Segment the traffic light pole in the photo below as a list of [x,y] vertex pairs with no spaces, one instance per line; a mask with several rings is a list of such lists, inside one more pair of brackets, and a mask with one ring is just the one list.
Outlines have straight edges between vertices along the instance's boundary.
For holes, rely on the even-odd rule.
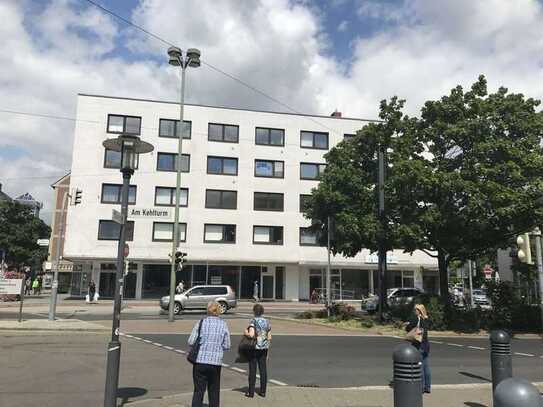
[[378,237],[378,274],[379,296],[379,318],[382,323],[384,320],[384,313],[386,309],[386,294],[387,290],[386,285],[386,261],[385,230],[386,226],[385,209],[385,196],[384,192],[385,182],[385,164],[384,149],[379,146],[378,157],[378,216],[381,226],[381,230]]
[[538,272],[539,284],[539,302],[541,314],[542,326],[543,324],[543,261],[542,257],[541,236],[541,231],[537,230],[536,234],[534,232],[536,242],[535,247],[536,245],[536,259]]

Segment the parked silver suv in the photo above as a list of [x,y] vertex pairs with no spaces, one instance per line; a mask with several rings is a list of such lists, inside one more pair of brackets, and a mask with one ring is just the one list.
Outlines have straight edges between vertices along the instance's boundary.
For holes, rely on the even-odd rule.
[[[230,309],[235,308],[237,304],[235,293],[231,287],[226,285],[202,285],[200,286],[196,286],[180,294],[176,294],[174,298],[175,298],[174,310],[175,314],[179,314],[184,310],[205,310],[209,302],[214,301],[220,305],[220,311],[222,315]],[[165,296],[160,299],[160,306],[163,310],[167,310],[169,308],[170,298],[169,296]]]

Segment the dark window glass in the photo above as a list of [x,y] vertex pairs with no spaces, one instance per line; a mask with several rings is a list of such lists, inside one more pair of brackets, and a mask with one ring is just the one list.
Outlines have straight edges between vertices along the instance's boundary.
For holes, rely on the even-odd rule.
[[284,211],[284,195],[280,193],[272,193],[254,192],[254,210],[275,211]]
[[[180,129],[179,124],[179,120],[164,119],[160,119],[159,124],[159,137],[179,138]],[[184,126],[183,139],[191,139],[191,121],[184,121]]]
[[105,149],[105,153],[104,166],[106,168],[113,168],[120,169],[121,165],[121,154],[120,152],[112,151],[114,150]]
[[300,197],[300,212],[303,213],[306,211],[305,207],[306,209],[307,202],[311,197],[311,195],[303,194],[301,194]]
[[357,135],[355,134],[344,134],[344,140],[349,140],[355,137]]
[[303,179],[316,180],[323,174],[327,164],[307,163],[300,163],[300,178]]
[[[98,236],[98,240],[119,240],[120,236],[120,225],[112,220],[100,220],[99,223]],[[134,225],[134,221],[127,221],[126,228],[126,241],[133,241]]]
[[259,128],[257,127],[255,136],[256,144],[265,145],[284,146],[284,129]]
[[317,246],[318,244],[317,233],[309,227],[301,227],[300,230],[300,245],[305,246]]
[[238,143],[239,139],[239,127],[235,125],[220,124],[212,123],[208,123],[208,140],[212,141],[229,142],[234,143]]
[[[122,197],[122,185],[118,184],[102,184],[101,203],[107,203],[120,204]],[[135,185],[131,185],[129,188],[128,204],[136,204],[136,199],[137,188]]]
[[205,224],[204,227],[204,242],[215,243],[235,243],[236,237],[236,225]]
[[255,177],[263,177],[284,178],[284,161],[259,160],[255,160]]
[[[173,222],[153,222],[153,228],[152,241],[158,241],[170,242],[173,240],[174,224]],[[180,242],[186,242],[186,223],[179,223],[179,230]]]
[[[157,171],[168,171],[175,172],[176,170],[177,154],[173,153],[165,153],[159,152],[157,156]],[[190,166],[190,155],[186,154],[182,154],[181,172],[189,172]]]
[[318,132],[305,131],[301,131],[300,136],[300,146],[303,148],[326,149],[328,149],[328,133]]
[[207,170],[208,174],[229,175],[237,175],[238,169],[238,158],[217,157],[213,156],[208,156],[207,165]]
[[234,209],[238,208],[237,207],[237,191],[213,190],[206,190],[206,200],[205,204],[206,208]]
[[253,231],[253,243],[258,244],[268,244],[283,245],[283,226],[254,226]]
[[208,296],[217,295],[225,295],[227,294],[227,290],[226,287],[205,287],[202,295],[210,295]]
[[[155,187],[155,205],[160,206],[174,206],[176,197],[176,189],[172,187]],[[180,188],[180,206],[184,207],[188,206],[188,188]]]
[[121,133],[135,135],[139,135],[141,131],[141,117],[130,116],[116,115],[108,115],[107,133]]

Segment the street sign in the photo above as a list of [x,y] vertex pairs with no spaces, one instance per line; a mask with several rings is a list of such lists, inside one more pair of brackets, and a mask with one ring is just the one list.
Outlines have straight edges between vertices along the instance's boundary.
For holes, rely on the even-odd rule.
[[49,246],[50,242],[50,240],[48,239],[38,239],[37,242],[38,245],[44,247],[45,247]]
[[129,245],[125,243],[124,250],[124,257],[128,257],[129,253]]
[[21,279],[0,279],[0,294],[20,294],[23,280]]
[[117,211],[119,210],[112,209],[112,220],[117,223],[119,224],[123,224],[123,222],[121,212]]
[[168,208],[162,208],[158,209],[154,208],[146,208],[130,207],[127,215],[129,219],[142,219],[165,220],[173,220],[173,211]]

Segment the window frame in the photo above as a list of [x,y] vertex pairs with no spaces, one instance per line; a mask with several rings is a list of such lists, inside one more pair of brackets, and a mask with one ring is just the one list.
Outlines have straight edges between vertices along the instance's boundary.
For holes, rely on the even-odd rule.
[[302,243],[302,230],[312,229],[311,228],[311,226],[307,226],[309,227],[299,227],[299,244],[300,246],[317,247],[322,247],[319,243],[319,237],[317,232],[316,234],[316,244]]
[[[107,118],[106,127],[106,133],[113,134],[139,135],[141,135],[141,131],[142,117],[140,116],[127,115],[117,114],[113,114],[109,113]],[[121,131],[109,131],[110,123],[110,119],[112,116],[115,117],[122,117],[123,119],[123,130]],[[139,130],[137,133],[131,132],[127,132],[126,129],[126,119],[129,118],[135,118],[139,119],[140,123],[139,124]]]
[[[174,156],[174,168],[177,161],[177,159],[178,153],[161,152],[157,152],[157,159],[156,171],[163,172],[177,172],[177,170],[175,167],[173,170],[165,169],[161,169],[159,168],[159,164],[160,160],[159,159],[160,155],[169,155]],[[187,171],[183,171],[183,169],[180,171],[183,173],[190,173],[191,156],[188,154],[183,153],[181,157],[188,157],[188,167]]]
[[[319,181],[321,176],[323,175],[325,169],[327,164],[325,163],[304,162],[303,162],[300,162],[300,179],[302,180],[306,180]],[[318,173],[317,178],[313,178],[303,177],[302,174],[302,166],[305,165],[312,165],[317,166]],[[324,166],[324,169],[321,174],[319,168],[321,167],[319,166]]]
[[[208,141],[215,142],[221,142],[226,143],[239,144],[239,125],[224,123],[208,122]],[[237,134],[236,141],[233,141],[225,140],[225,132],[226,126],[229,126],[237,128]],[[222,129],[221,134],[221,140],[211,139],[210,136],[210,126],[213,126],[211,125],[220,126],[221,126]]]
[[[171,207],[175,206],[175,192],[176,188],[174,187],[160,186],[155,186],[154,201],[154,205],[156,206],[167,207]],[[157,203],[157,189],[160,189],[158,188],[165,189],[169,189],[171,190],[170,197],[170,204],[167,204]],[[186,205],[184,205],[180,203],[179,207],[188,207],[189,197],[189,188],[184,187],[180,188],[181,192],[184,190],[188,191],[187,192],[187,201]]]
[[[152,241],[155,242],[171,242],[173,241],[174,229],[174,222],[167,222],[155,221],[153,222],[152,231]],[[155,236],[155,225],[157,224],[161,224],[170,225],[172,226],[171,239],[156,239]],[[179,242],[186,242],[187,236],[187,223],[185,222],[180,222],[177,224],[181,225],[184,225],[185,229],[184,240],[182,237],[182,233],[180,233],[180,238]]]
[[352,134],[354,133],[344,133],[343,138],[343,140],[352,140],[355,136],[356,138],[356,133]]
[[[177,135],[177,131],[180,121],[181,120],[177,119],[159,118],[159,120],[158,137],[163,138],[176,139],[180,139]],[[174,122],[174,132],[175,136],[170,136],[162,135],[161,132],[162,121],[170,121]],[[188,137],[183,137],[183,140],[189,140],[191,139],[192,131],[192,121],[188,120],[183,120],[183,122],[189,124],[189,132]]]
[[[206,173],[210,175],[232,176],[237,176],[239,172],[239,158],[237,157],[218,156],[212,155],[208,155],[207,157],[206,168]],[[234,174],[224,173],[224,160],[227,159],[231,159],[236,161],[236,173]],[[209,162],[210,158],[213,159],[220,159],[221,161],[221,173],[209,172]]]
[[[256,211],[265,211],[280,212],[284,212],[284,193],[268,192],[253,191],[253,210]],[[282,206],[281,204],[281,209],[257,209],[256,206],[256,196],[257,194],[261,194],[266,195],[269,197],[271,195],[280,195],[282,199],[281,200]]]
[[[112,152],[116,152],[113,150],[109,150],[111,149],[104,148],[104,153],[103,168],[108,169],[120,169],[122,162],[121,164],[122,157],[120,157],[119,165],[117,166],[110,166],[106,165],[107,163],[107,153],[108,151]],[[139,154],[136,154],[136,168],[134,169],[138,169],[139,167]],[[119,154],[121,154],[120,151]]]
[[[238,201],[237,199],[238,195],[238,191],[237,190],[233,190],[211,189],[207,189],[206,187],[205,194],[205,208],[208,209],[216,209],[233,210],[237,210],[237,205]],[[218,207],[208,206],[208,195],[207,195],[209,191],[218,192],[220,193],[220,197],[219,201],[221,206]],[[223,197],[224,193],[235,193],[235,207],[233,208],[227,207],[223,207],[222,205],[224,201]]]
[[[100,203],[103,204],[121,204],[122,196],[122,184],[108,183],[103,183],[101,184],[101,188]],[[105,201],[104,198],[104,187],[106,187],[107,186],[111,186],[118,187],[119,191],[118,192],[118,200],[116,201]],[[137,199],[137,185],[129,185],[128,205],[136,205]],[[133,187],[135,191],[134,196],[134,200],[132,203],[130,200],[130,189],[132,189]]]
[[303,201],[302,197],[310,197],[313,195],[311,194],[299,194],[299,209],[300,213],[305,213],[305,211],[303,209],[302,201]]
[[[254,177],[270,178],[283,179],[285,178],[285,166],[284,161],[279,160],[261,159],[255,159],[254,162]],[[272,175],[273,176],[263,175],[258,175],[257,172],[257,163],[258,161],[265,162],[271,162],[273,167],[272,172],[275,174],[276,171],[275,166],[276,163],[282,163],[283,167],[283,171],[282,176],[278,176]]]
[[[262,245],[269,245],[280,246],[284,245],[284,226],[270,225],[253,225],[253,244]],[[255,241],[255,232],[256,228],[268,228],[268,237],[269,241],[267,242],[263,242]],[[278,227],[281,231],[281,239],[280,243],[276,243],[271,241],[271,238],[273,234],[273,229]]]
[[[284,147],[285,145],[285,129],[278,128],[262,127],[255,127],[255,145],[269,146],[276,147]],[[282,131],[283,134],[282,139],[282,144],[272,144],[271,141],[271,131],[274,130]],[[268,132],[268,143],[259,143],[258,140],[257,136],[258,130],[267,130]]]
[[[204,243],[219,244],[236,244],[237,240],[237,225],[233,224],[226,224],[208,223],[204,223],[204,230],[203,241]],[[222,228],[222,238],[220,241],[212,240],[206,240],[206,228],[209,226],[221,226]],[[225,228],[229,226],[233,226],[234,228],[234,241],[230,242],[225,240]]]
[[[100,241],[118,241],[120,240],[120,225],[110,219],[99,219],[98,222],[97,240]],[[117,225],[119,226],[119,237],[114,239],[108,238],[101,238],[100,235],[100,226],[102,223],[106,223],[106,222]],[[134,235],[135,222],[131,220],[127,220],[127,225],[133,225],[127,230],[132,232],[132,236],[126,236],[126,242],[133,241]]]
[[[327,132],[316,131],[306,130],[301,130],[300,133],[300,148],[312,149],[323,150],[329,150],[330,141],[329,138],[329,133]],[[317,135],[326,135],[326,147],[317,147],[315,141],[316,134]],[[312,141],[311,146],[306,146],[302,145],[302,134],[304,133],[308,133],[312,134]]]

